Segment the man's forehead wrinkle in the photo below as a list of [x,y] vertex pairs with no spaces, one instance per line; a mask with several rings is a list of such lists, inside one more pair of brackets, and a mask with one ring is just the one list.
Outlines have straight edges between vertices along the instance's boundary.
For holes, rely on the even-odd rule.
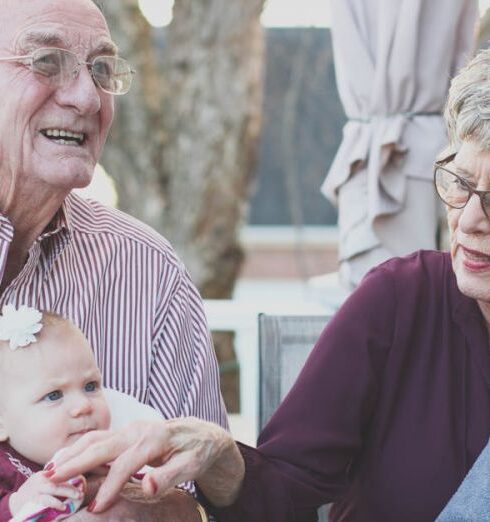
[[[44,32],[56,34],[69,44],[78,41],[94,42],[95,46],[101,41],[111,41],[110,33],[106,20],[92,2],[88,4],[93,10],[77,8],[78,2],[71,3],[68,9],[63,8],[64,4],[60,5],[59,1],[40,0],[37,2],[33,2],[32,9],[17,10],[14,3],[11,9],[12,17],[7,17],[10,21],[4,20],[6,32],[12,34],[16,43],[20,41],[24,33],[40,33]],[[19,3],[23,0],[15,0]]]
[[18,35],[14,46],[16,50],[22,51],[23,50],[27,51],[41,47],[60,47],[75,51],[75,52],[83,50],[85,54],[91,55],[104,54],[117,54],[117,47],[113,41],[107,36],[89,37],[89,46],[85,40],[85,35],[77,35],[73,34],[68,36],[61,31],[54,30],[53,28],[29,28]]

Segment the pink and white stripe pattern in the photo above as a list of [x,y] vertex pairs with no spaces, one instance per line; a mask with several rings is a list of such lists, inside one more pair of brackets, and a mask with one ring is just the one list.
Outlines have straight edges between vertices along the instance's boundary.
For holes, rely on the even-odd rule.
[[[0,306],[9,303],[16,305],[25,304],[44,310],[51,310],[71,319],[86,335],[92,346],[106,386],[125,392],[154,407],[167,418],[192,415],[226,426],[226,415],[219,389],[219,378],[216,360],[200,296],[184,267],[167,241],[152,229],[131,217],[101,204],[72,194],[66,200],[46,231],[33,245],[23,270],[0,297]],[[8,218],[0,215],[0,278],[3,274],[13,230]]]

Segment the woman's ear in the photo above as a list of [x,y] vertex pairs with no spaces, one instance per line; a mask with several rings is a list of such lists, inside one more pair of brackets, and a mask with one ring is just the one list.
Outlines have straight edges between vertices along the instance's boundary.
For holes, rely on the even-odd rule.
[[7,441],[9,437],[7,431],[7,430],[4,424],[3,418],[0,415],[0,441],[2,442]]

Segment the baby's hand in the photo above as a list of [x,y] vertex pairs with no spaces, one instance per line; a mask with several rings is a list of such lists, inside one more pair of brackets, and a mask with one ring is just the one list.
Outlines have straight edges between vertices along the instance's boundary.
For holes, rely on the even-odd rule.
[[62,501],[55,497],[67,498],[75,500],[80,500],[83,495],[83,491],[76,487],[67,483],[56,484],[44,475],[42,471],[34,474],[14,493],[10,496],[9,503],[11,514],[15,516],[26,503],[31,502],[46,507],[50,507],[57,510],[65,511],[65,506]]

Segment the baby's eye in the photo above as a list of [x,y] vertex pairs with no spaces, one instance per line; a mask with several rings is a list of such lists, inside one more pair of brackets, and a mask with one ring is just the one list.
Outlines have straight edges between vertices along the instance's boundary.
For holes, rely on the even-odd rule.
[[43,400],[53,402],[61,399],[63,395],[61,391],[60,390],[56,390],[54,391],[53,391],[44,396]]
[[92,381],[85,384],[85,391],[90,392],[91,392],[95,391],[99,389],[99,383],[96,381]]

